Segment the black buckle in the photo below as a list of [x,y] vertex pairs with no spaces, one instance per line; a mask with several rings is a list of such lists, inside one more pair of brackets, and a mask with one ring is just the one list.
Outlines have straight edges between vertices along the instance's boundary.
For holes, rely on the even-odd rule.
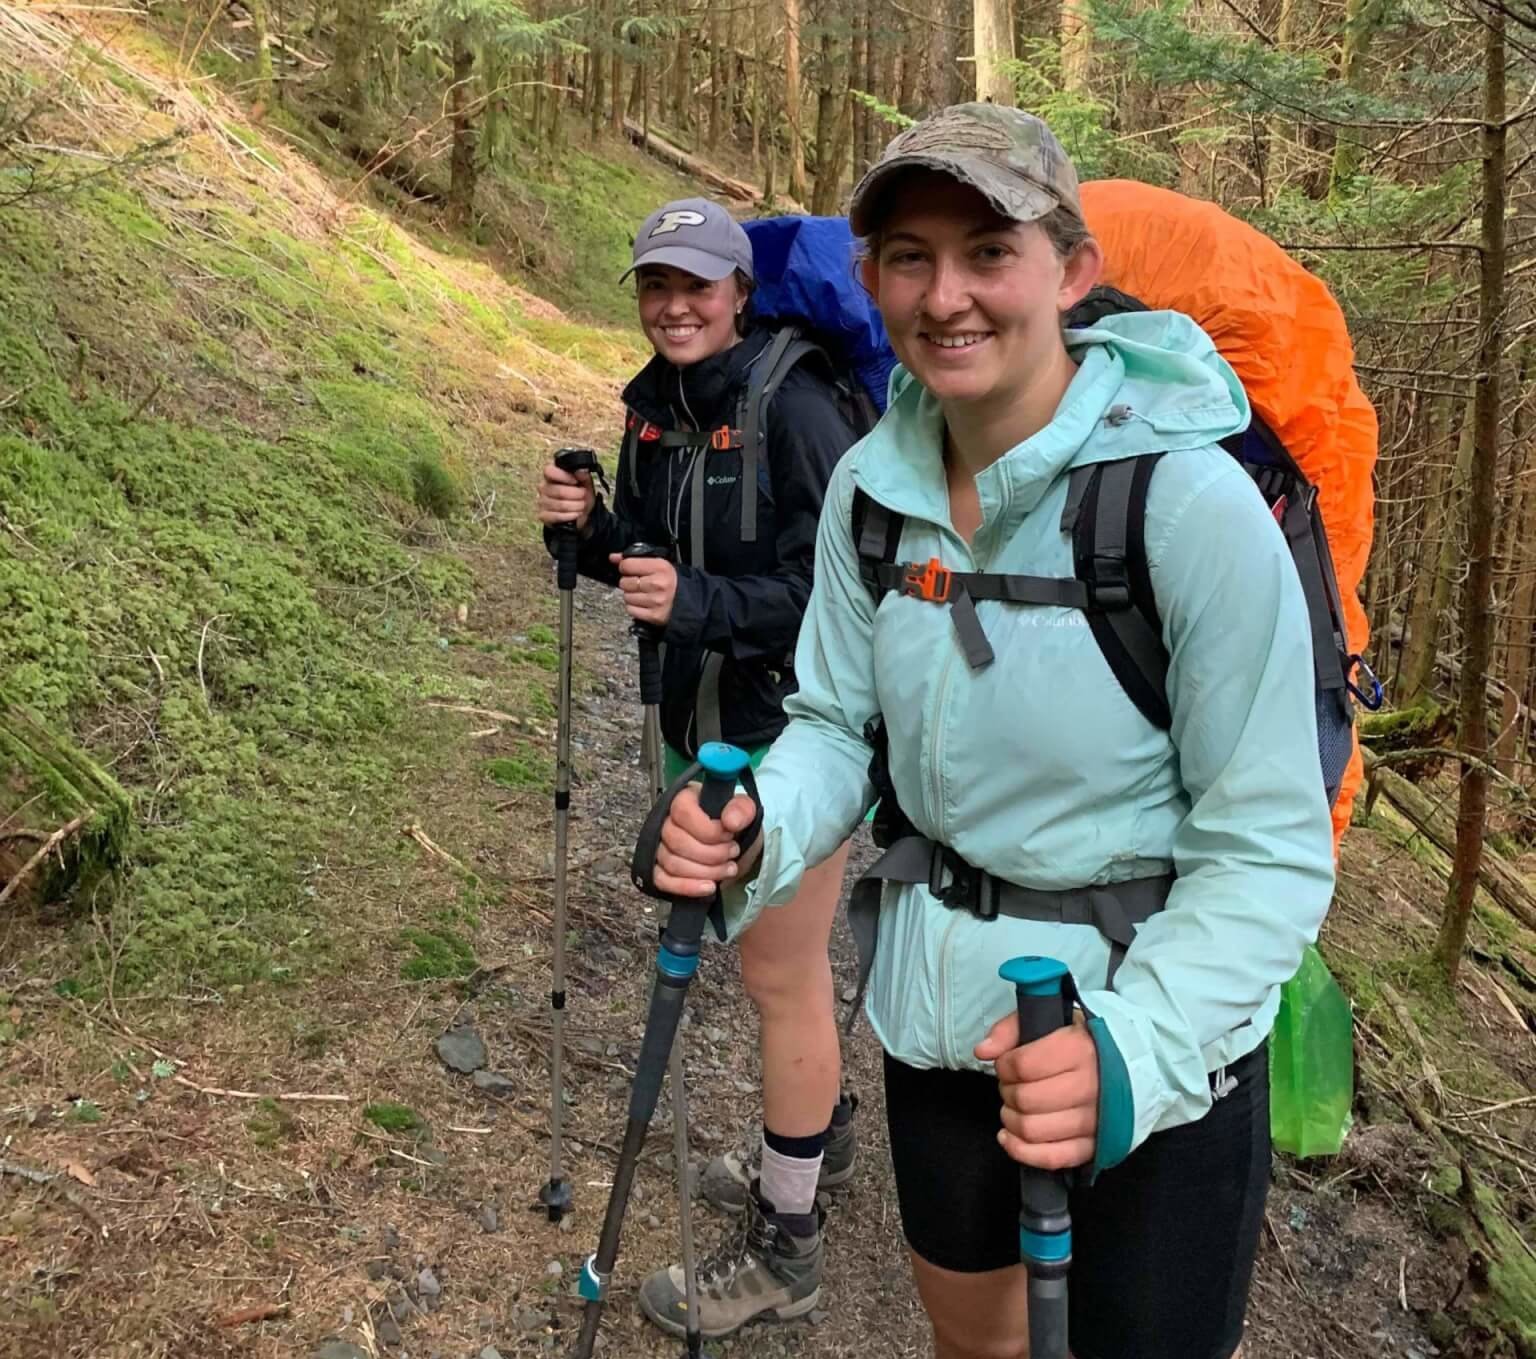
[[1000,891],[998,881],[983,870],[971,866],[946,846],[936,843],[931,853],[928,890],[941,904],[951,909],[963,909],[982,920],[994,920],[999,913]]
[[1117,611],[1129,608],[1131,604],[1130,584],[1124,555],[1096,553],[1092,559],[1092,573],[1088,582],[1088,591],[1091,608],[1107,611]]

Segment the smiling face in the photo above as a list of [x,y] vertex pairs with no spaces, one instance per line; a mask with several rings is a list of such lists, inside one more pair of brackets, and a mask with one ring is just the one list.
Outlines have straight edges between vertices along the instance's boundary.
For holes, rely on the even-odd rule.
[[643,266],[637,276],[637,295],[640,321],[644,333],[660,356],[678,366],[693,364],[733,346],[737,342],[736,315],[746,300],[733,274],[719,280],[708,280],[674,267],[659,265]]
[[922,172],[908,176],[875,237],[873,253],[864,265],[864,281],[876,300],[897,358],[942,403],[1008,404],[1040,374],[1059,368],[1066,358],[1061,336],[1061,316],[1093,286],[1103,259],[1091,240],[1064,260],[1038,223],[1021,224],[1001,217],[980,192],[943,174]]

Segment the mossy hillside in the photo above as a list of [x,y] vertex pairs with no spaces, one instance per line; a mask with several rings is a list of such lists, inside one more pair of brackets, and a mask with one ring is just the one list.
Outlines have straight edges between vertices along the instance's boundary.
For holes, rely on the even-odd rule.
[[557,166],[528,147],[516,152],[516,164],[486,178],[482,194],[489,221],[507,221],[523,259],[522,282],[542,289],[565,310],[622,328],[634,326],[633,286],[617,282],[632,261],[632,237],[644,218],[666,201],[700,194],[699,187],[627,146],[604,146],[601,155],[571,146],[562,149]]
[[[634,366],[636,339],[566,323],[472,257],[446,258],[377,213],[351,204],[292,152],[242,128],[262,154],[231,176],[227,145],[204,133],[182,142],[176,161],[71,197],[67,212],[0,212],[0,668],[12,696],[82,742],[134,795],[136,819],[130,866],[117,897],[93,902],[110,942],[117,988],[286,976],[346,941],[347,925],[324,900],[359,845],[372,840],[377,891],[390,893],[410,855],[394,816],[405,791],[453,747],[419,699],[443,691],[490,698],[491,677],[455,669],[454,618],[472,585],[453,540],[468,531],[532,545],[534,526],[516,512],[533,469],[573,420],[611,403],[614,379]],[[497,653],[495,706],[545,712],[549,677],[531,652]],[[103,951],[94,924],[79,924],[75,986],[99,985]],[[495,493],[502,509],[488,527],[463,515]],[[133,82],[103,81],[97,96],[140,99]],[[142,108],[144,132],[165,131],[163,115]]]

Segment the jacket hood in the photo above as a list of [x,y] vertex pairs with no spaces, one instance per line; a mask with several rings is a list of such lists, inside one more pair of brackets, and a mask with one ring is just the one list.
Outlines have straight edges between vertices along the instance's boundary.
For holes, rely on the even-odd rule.
[[[1159,311],[1111,315],[1091,328],[1065,331],[1066,346],[1079,366],[1050,425],[1008,451],[982,475],[1000,482],[998,489],[1015,512],[1029,512],[1058,478],[1075,466],[1160,452],[1206,447],[1248,427],[1250,408],[1238,378],[1203,330],[1181,312]],[[942,462],[943,414],[939,404],[903,366],[892,372],[887,413],[851,456],[851,472],[861,489],[893,511],[942,523],[948,518],[948,493]]]
[[739,393],[753,364],[761,357],[771,338],[771,331],[755,326],[736,344],[697,363],[680,367],[656,354],[623,390],[623,403],[646,420],[664,428],[711,428],[732,420]]

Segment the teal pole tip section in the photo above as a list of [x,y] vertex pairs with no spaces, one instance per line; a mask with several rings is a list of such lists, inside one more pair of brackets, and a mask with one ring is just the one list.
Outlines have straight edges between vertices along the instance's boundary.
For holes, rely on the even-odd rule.
[[726,743],[713,742],[702,745],[698,753],[698,763],[707,774],[721,779],[735,779],[750,765],[750,757],[745,750]]
[[1000,967],[999,974],[1002,979],[1013,984],[1024,994],[1041,996],[1059,993],[1068,971],[1066,965],[1056,959],[1034,956],[1021,956],[1009,960]]
[[585,1260],[581,1273],[579,1284],[579,1295],[587,1301],[603,1301],[606,1293],[605,1281],[595,1267],[595,1255]]

